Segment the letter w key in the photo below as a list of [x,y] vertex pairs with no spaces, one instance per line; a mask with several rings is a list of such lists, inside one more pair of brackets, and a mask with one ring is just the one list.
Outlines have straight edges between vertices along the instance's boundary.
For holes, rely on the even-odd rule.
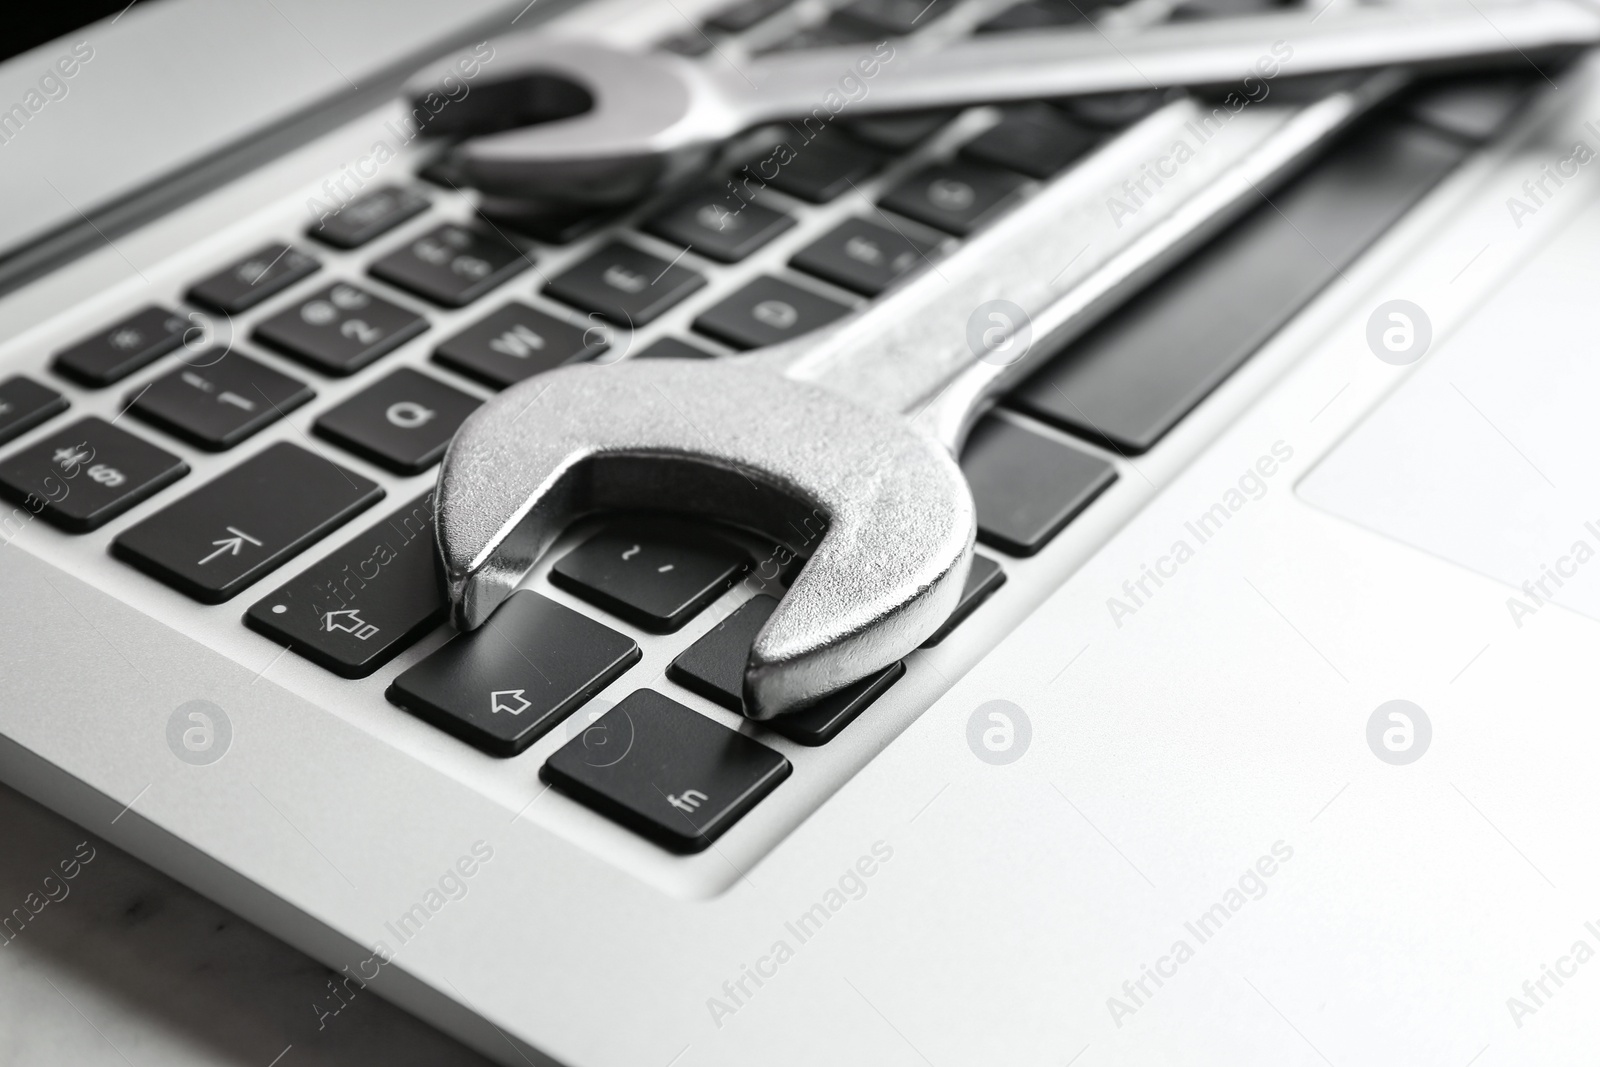
[[489,342],[489,347],[496,352],[513,357],[525,359],[533,353],[545,349],[546,343],[544,337],[520,322]]

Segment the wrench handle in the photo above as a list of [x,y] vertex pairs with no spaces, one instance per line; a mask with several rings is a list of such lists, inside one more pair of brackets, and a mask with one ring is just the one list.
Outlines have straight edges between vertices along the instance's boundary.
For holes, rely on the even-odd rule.
[[708,61],[705,68],[740,107],[748,124],[813,116],[825,125],[836,113],[863,114],[1122,90],[1245,83],[1240,95],[1253,96],[1274,77],[1405,66],[1453,65],[1600,41],[1600,13],[1572,0],[1449,0],[1440,3],[1362,6],[1334,12],[1291,11],[1194,23],[1162,24],[1142,28],[1080,27],[982,35],[952,42],[914,38],[774,54],[736,64]]
[[969,364],[913,413],[917,422],[958,455],[970,429],[999,396],[1168,267],[1210,239],[1266,196],[1341,130],[1410,81],[1410,72],[1393,67],[1304,107],[1206,187],[1127,242],[1099,266],[1080,275],[1073,287],[1031,317],[1031,349],[1015,362],[980,360]]
[[[1150,277],[1230,221],[1334,134],[1407,81],[1404,72],[1387,70],[1302,108],[1242,111],[1181,164],[1174,163],[1174,145],[1195,143],[1205,115],[1192,100],[1180,100],[1151,115],[888,297],[825,332],[739,358],[795,378],[818,382],[872,407],[912,416],[955,452],[988,399],[1020,379]],[[1153,193],[1127,212],[1142,182]],[[1172,171],[1156,187],[1150,172]]]

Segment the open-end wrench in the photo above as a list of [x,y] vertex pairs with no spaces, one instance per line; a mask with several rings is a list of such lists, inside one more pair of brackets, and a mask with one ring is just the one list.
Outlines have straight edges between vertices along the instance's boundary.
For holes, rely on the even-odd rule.
[[[1404,64],[1414,69],[1508,57],[1520,62],[1544,49],[1600,42],[1600,13],[1572,0],[1443,0],[1437,3],[1344,8],[1324,15],[1306,10],[1125,30],[1073,28],[984,35],[932,48],[915,38],[729,60],[719,55],[695,60],[668,53],[640,54],[589,41],[529,32],[494,40],[495,58],[471,92],[429,122],[430,133],[469,136],[453,153],[465,181],[494,197],[596,203],[628,200],[701,169],[727,138],[775,119],[800,119],[824,126],[833,116],[1170,86],[1231,85],[1242,100],[1274,76],[1297,76]],[[448,62],[420,73],[406,90],[415,101],[438,100],[457,72]]]
[[[627,509],[667,510],[723,520],[782,537],[787,525],[821,512],[828,529],[755,640],[744,677],[745,714],[761,720],[797,709],[895,662],[917,647],[956,607],[976,536],[973,501],[954,456],[985,402],[1164,266],[1252,204],[1310,153],[1405,80],[1400,72],[1384,72],[1299,110],[1259,108],[1224,131],[1235,151],[1201,152],[1175,173],[1138,213],[1114,223],[1105,207],[1107,194],[1168,148],[1199,112],[1190,100],[1169,103],[891,295],[829,331],[757,353],[715,361],[655,359],[565,367],[528,379],[487,403],[463,424],[446,452],[436,492],[436,527],[456,624],[475,629],[514,590],[564,527],[586,514]],[[968,339],[973,311],[993,300],[1011,301],[1028,317],[1034,344],[1011,344],[1024,322],[974,347]]]

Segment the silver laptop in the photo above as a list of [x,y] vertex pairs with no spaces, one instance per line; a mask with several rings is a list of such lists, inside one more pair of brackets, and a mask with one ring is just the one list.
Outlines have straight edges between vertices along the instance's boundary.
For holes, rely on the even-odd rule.
[[[1222,233],[1151,281],[1005,397],[960,458],[978,508],[979,552],[956,615],[924,648],[810,712],[757,724],[739,712],[743,656],[821,528],[759,533],[649,514],[603,514],[572,528],[481,631],[452,630],[433,543],[432,496],[439,458],[461,420],[503,388],[569,361],[725,356],[789,340],[882,300],[1020,203],[1117,146],[1172,95],[1160,91],[800,124],[759,131],[698,183],[616,210],[503,203],[473,193],[448,156],[451,109],[492,83],[500,34],[567,34],[727,63],[775,49],[1039,27],[1258,17],[1268,5],[1205,0],[1092,9],[1071,1],[613,0],[525,4],[150,0],[14,38],[0,84],[0,777],[104,841],[134,854],[327,965],[301,1029],[262,1057],[305,1055],[368,990],[502,1064],[1581,1064],[1600,1046],[1600,874],[1587,843],[1600,817],[1594,684],[1600,598],[1594,309],[1600,236],[1600,86],[1583,55],[1416,83],[1363,117]],[[1200,118],[1100,200],[1109,221],[1155,209],[1168,168],[1225,166],[1329,89],[1294,76],[1292,47],[1241,84],[1194,96]],[[594,767],[636,745],[680,785],[648,811]],[[451,95],[401,97],[405,77],[441,59],[457,64]],[[0,943],[50,918],[29,899],[0,901]],[[66,854],[48,880],[64,887],[84,864]]]

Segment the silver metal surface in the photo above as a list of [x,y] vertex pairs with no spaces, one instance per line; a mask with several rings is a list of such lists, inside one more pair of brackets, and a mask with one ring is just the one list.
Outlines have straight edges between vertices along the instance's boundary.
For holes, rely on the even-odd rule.
[[[495,195],[600,202],[628,200],[698,165],[725,139],[770,120],[814,116],[824,123],[845,110],[854,115],[954,105],[1185,85],[1224,85],[1283,72],[1295,76],[1392,66],[1459,65],[1600,40],[1600,13],[1568,0],[1516,0],[1495,4],[1460,3],[1346,8],[1325,16],[1308,10],[1134,29],[1076,28],[984,35],[943,45],[907,39],[734,59],[719,54],[696,60],[668,53],[635,54],[600,43],[533,34],[495,40],[497,60],[488,77],[510,97],[536,98],[535,86],[553,81],[580,87],[593,102],[587,111],[572,116],[568,105],[544,122],[504,131],[504,115],[484,111],[488,131],[455,149],[466,180]],[[414,97],[433,91],[451,71],[447,65],[422,71],[409,87]]]
[[961,472],[947,450],[902,420],[887,418],[823,387],[774,376],[754,361],[639,360],[614,366],[574,365],[531,379],[484,406],[457,434],[441,470],[437,528],[458,624],[470,628],[483,623],[570,520],[593,512],[637,508],[708,514],[775,534],[825,520],[829,528],[754,644],[746,677],[747,705],[759,719],[812,701],[900,658],[926,638],[955,607],[970,559],[975,529],[973,505]]
[[[1103,193],[1199,113],[1189,100],[1169,105],[892,296],[824,334],[766,351],[717,362],[663,359],[568,367],[530,378],[486,404],[460,428],[441,466],[436,508],[440,547],[458,626],[475,629],[514,590],[563,528],[576,518],[601,511],[646,508],[715,517],[782,537],[811,515],[825,519],[828,531],[757,638],[745,671],[745,707],[750,717],[764,720],[805,706],[902,658],[921,644],[954,609],[969,566],[977,526],[972,498],[954,458],[966,430],[994,388],[1024,373],[1052,348],[1037,344],[990,370],[969,338],[971,318],[991,300],[1010,300],[1021,312],[1020,328],[1035,314],[1057,336],[1079,329],[1157,267],[1229,219],[1310,150],[1404,81],[1399,74],[1382,74],[1299,112],[1235,165],[1194,163],[1163,189],[1170,198],[1117,223],[1103,208]],[[934,435],[916,426],[935,399]]]

